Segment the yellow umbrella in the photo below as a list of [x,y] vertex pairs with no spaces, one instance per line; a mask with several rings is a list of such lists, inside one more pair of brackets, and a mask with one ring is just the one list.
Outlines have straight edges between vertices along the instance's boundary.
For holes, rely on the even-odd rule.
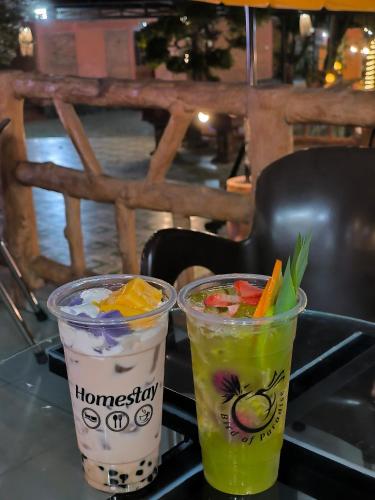
[[277,9],[292,9],[319,10],[325,8],[334,11],[360,11],[375,12],[375,0],[273,0],[269,1],[265,0],[198,0],[208,3],[218,4],[222,3],[227,5],[236,6],[245,6],[263,8],[271,7]]

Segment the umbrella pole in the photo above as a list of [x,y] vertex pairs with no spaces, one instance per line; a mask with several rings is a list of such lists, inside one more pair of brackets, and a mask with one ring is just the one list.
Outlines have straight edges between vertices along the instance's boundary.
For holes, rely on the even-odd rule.
[[[251,16],[249,6],[245,6],[245,19],[246,41],[246,80],[250,87],[255,87],[257,83],[256,66],[257,55],[256,46],[256,20],[255,9],[251,9]],[[249,103],[247,100],[247,114],[244,122],[245,130],[245,138],[244,151],[246,154],[246,158],[244,164],[246,182],[250,182],[250,174],[251,168],[249,162],[250,134],[249,107]]]
[[249,6],[245,6],[245,18],[246,40],[246,75],[247,81],[251,87],[256,86],[257,82],[256,67],[257,58],[256,41],[256,20],[255,9],[251,9],[251,17],[250,14],[250,10]]

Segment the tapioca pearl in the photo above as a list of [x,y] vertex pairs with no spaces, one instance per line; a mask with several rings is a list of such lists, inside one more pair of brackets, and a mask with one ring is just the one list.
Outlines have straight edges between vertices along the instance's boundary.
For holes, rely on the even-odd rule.
[[149,483],[153,481],[154,476],[155,475],[151,474],[147,477],[147,480]]
[[110,478],[109,483],[111,485],[118,485],[119,481],[116,479]]
[[118,471],[111,469],[108,471],[109,476],[114,476],[118,475]]
[[139,469],[136,471],[136,475],[138,476],[142,476],[143,474],[143,469]]
[[128,476],[129,478],[128,474],[122,473],[124,474],[120,474],[119,477],[123,483],[124,482],[128,479]]
[[153,465],[152,461],[150,461],[147,463],[148,467],[151,467]]
[[100,465],[97,467],[102,471],[104,471],[104,467]]
[[144,467],[145,461],[145,460],[142,460],[139,465],[142,467],[143,465]]

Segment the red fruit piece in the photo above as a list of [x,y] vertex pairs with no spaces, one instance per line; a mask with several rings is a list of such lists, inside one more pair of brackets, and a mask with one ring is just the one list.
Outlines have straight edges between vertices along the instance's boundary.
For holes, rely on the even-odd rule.
[[217,293],[210,295],[205,298],[204,301],[205,306],[210,307],[226,307],[231,305],[232,304],[238,303],[240,302],[240,298],[236,296],[220,293]]
[[236,291],[241,298],[254,297],[260,298],[258,297],[260,297],[262,293],[262,289],[259,288],[252,285],[246,281],[242,280],[238,280],[234,282],[234,287]]
[[241,297],[241,301],[244,305],[245,304],[256,306],[258,303],[260,299],[260,296],[259,296],[251,297]]

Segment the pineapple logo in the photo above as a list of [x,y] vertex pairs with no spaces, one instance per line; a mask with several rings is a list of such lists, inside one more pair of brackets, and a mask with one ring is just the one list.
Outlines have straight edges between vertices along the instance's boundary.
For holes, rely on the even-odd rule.
[[282,411],[282,407],[284,403],[284,393],[280,391],[280,399],[279,403],[275,388],[280,382],[285,379],[284,370],[280,372],[275,371],[272,378],[266,387],[261,388],[257,390],[249,390],[249,385],[241,386],[238,376],[230,373],[217,373],[214,378],[214,384],[223,397],[223,405],[230,403],[229,412],[220,414],[225,426],[225,427],[231,431],[232,436],[237,435],[242,436],[252,434],[260,433],[266,429],[272,422],[277,412],[279,414],[276,418],[278,424]]

